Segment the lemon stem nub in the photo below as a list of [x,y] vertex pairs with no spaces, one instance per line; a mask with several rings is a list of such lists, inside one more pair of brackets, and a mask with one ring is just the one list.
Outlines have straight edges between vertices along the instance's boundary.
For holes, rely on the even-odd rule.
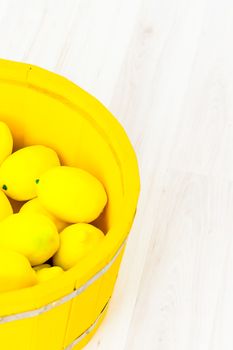
[[39,183],[39,179],[37,179],[35,181],[37,185]]
[[2,187],[3,190],[7,190],[7,186],[4,184]]

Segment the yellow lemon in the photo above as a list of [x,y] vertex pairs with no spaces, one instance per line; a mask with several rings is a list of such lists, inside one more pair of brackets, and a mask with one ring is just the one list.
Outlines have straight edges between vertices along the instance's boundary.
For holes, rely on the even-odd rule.
[[38,271],[45,268],[51,267],[51,265],[46,263],[44,264],[37,265],[33,267],[33,270],[37,272]]
[[0,164],[12,153],[13,145],[13,140],[11,132],[7,125],[3,122],[0,121]]
[[0,292],[5,292],[19,289],[32,286],[37,283],[37,279],[35,271],[32,268],[27,258],[17,252],[5,249],[0,249]]
[[64,166],[55,167],[42,174],[37,185],[37,192],[38,198],[44,207],[61,220],[70,223],[84,222],[88,223],[96,219],[102,213],[107,201],[107,196],[104,188],[100,181],[84,170],[72,167]]
[[13,214],[9,216],[0,223],[0,248],[7,248],[19,252],[28,258],[32,266],[41,264],[48,260],[55,253],[59,247],[59,235],[53,222],[47,217],[45,215],[33,213],[20,213],[16,214]]
[[51,279],[56,277],[64,272],[62,268],[58,266],[54,266],[52,267],[46,267],[38,270],[36,274],[37,274],[37,277],[38,283],[45,282]]
[[68,224],[61,220],[57,218],[47,210],[43,206],[38,199],[39,198],[34,198],[27,202],[21,207],[20,212],[26,213],[24,212],[31,213],[38,213],[43,214],[47,216],[53,221],[57,228],[58,232],[62,231]]
[[13,214],[13,210],[11,205],[10,202],[5,194],[1,191],[0,192],[0,222],[8,216],[12,214]]
[[28,200],[36,197],[36,183],[40,175],[47,170],[52,167],[60,165],[59,159],[55,151],[47,147],[39,145],[35,145],[20,149],[12,154],[4,161],[0,167],[0,185],[7,195],[12,198],[19,201]]
[[56,253],[53,258],[53,264],[60,266],[65,270],[66,270],[72,267],[88,254],[94,248],[103,240],[104,236],[103,232],[91,224],[80,223],[67,226],[60,234],[60,247]]

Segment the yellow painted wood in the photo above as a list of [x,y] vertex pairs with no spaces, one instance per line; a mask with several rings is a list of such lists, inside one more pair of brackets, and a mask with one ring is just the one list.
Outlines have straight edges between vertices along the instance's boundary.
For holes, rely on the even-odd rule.
[[64,343],[64,339],[67,325],[69,316],[69,313],[71,305],[71,301],[68,302],[53,309],[36,317],[34,321],[34,327],[31,333],[31,342],[30,349],[36,350],[47,349],[53,350],[62,349]]
[[30,318],[32,319],[27,319],[16,321],[10,323],[2,324],[0,326],[0,345],[2,349],[13,350],[28,350],[35,349],[31,346],[32,342],[32,338],[33,330],[35,326],[35,319]]
[[87,335],[86,335],[84,339],[82,340],[71,349],[73,350],[79,350],[83,348],[91,339],[97,331],[101,324],[106,314],[107,310],[107,307],[106,309],[100,317],[97,323],[92,331]]
[[100,286],[103,278],[100,278],[90,286],[82,293],[72,300],[71,308],[69,318],[66,335],[64,345],[67,346],[76,338],[80,335],[93,324],[99,315],[96,311],[97,298],[98,298]]
[[124,253],[124,248],[117,258],[114,263],[102,278],[101,281],[101,286],[100,286],[98,298],[96,306],[96,314],[98,315],[109,300],[111,298],[119,270],[121,261]]

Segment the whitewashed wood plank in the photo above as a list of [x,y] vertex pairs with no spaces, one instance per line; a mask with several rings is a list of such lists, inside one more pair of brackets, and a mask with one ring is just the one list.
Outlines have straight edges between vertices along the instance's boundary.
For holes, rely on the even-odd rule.
[[[154,193],[154,226],[146,261],[129,334],[126,349],[159,349],[163,350],[212,349],[211,345],[214,324],[218,317],[216,309],[219,304],[219,298],[224,301],[224,295],[220,294],[225,279],[231,276],[226,274],[226,262],[229,252],[229,246],[232,242],[233,222],[233,189],[232,184],[223,181],[189,173],[179,173],[170,171],[159,174],[157,178],[157,189]],[[224,340],[221,338],[220,346],[215,348],[223,349]],[[228,345],[227,349],[233,345],[232,341]],[[232,315],[228,320],[232,324]]]
[[222,177],[233,180],[233,169],[232,165],[233,159],[232,144],[233,136],[232,120],[233,70],[232,66],[233,56],[232,40],[233,22],[233,5],[231,1],[225,0],[220,3],[216,1],[208,1],[202,32],[199,39],[198,46],[185,97],[182,108],[180,112],[182,117],[174,140],[173,151],[170,157],[170,164],[178,169],[196,172],[202,174],[208,174]]
[[233,349],[233,339],[231,329],[233,310],[232,296],[233,291],[232,228],[232,184],[228,181],[233,179],[233,134],[232,130],[233,56],[232,40],[233,24],[233,5],[231,0],[179,0],[175,1],[169,0],[20,0],[0,0],[0,57],[30,62],[63,74],[92,93],[107,105],[124,125],[138,154],[142,183],[142,190],[138,212],[123,262],[119,278],[108,315],[96,336],[86,348],[92,350],[137,350],[141,348],[167,350],[202,350]]
[[73,80],[108,105],[120,71],[131,36],[132,36],[141,0],[102,0],[98,1],[88,0],[79,2],[73,23],[63,48],[63,52],[57,64],[56,70]]

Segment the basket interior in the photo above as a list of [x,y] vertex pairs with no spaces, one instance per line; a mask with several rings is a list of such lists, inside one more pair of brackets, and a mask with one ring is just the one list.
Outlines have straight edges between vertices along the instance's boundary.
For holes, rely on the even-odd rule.
[[14,83],[7,81],[0,81],[0,93],[1,97],[0,112],[0,120],[5,121],[11,129],[14,139],[14,150],[28,145],[41,144],[51,147],[57,152],[63,165],[80,167],[88,171],[98,178],[104,185],[108,195],[108,204],[102,215],[95,223],[99,227],[106,233],[119,218],[121,205],[123,198],[123,189],[120,170],[114,153],[105,136],[95,122],[94,116],[90,116],[80,109],[79,110],[65,100],[59,98],[55,95],[51,95],[42,90],[29,86]]

